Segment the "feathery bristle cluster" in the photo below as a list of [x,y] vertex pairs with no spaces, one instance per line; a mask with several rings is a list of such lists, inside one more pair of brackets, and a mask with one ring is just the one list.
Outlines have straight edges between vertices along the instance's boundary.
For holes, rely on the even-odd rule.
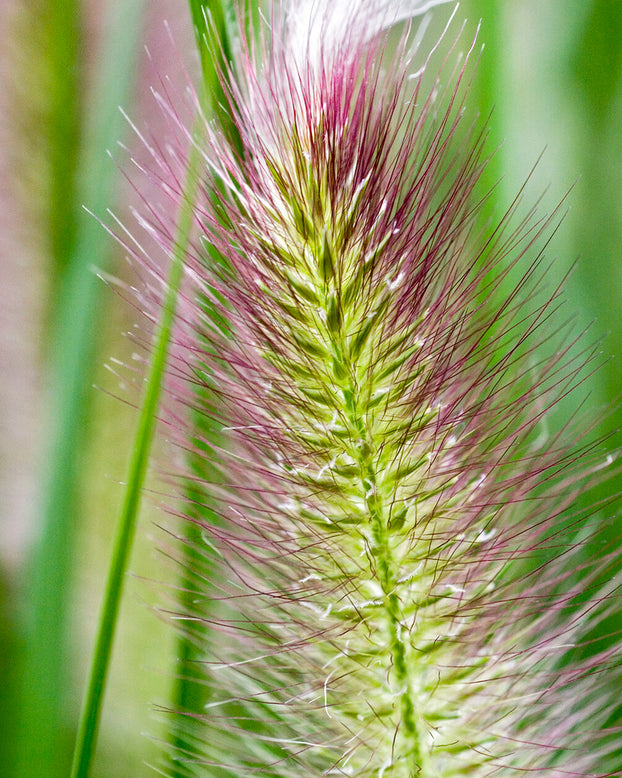
[[[193,714],[195,743],[187,774],[284,776],[313,775],[449,778],[540,773],[547,776],[610,775],[609,740],[598,733],[608,716],[598,691],[613,657],[603,652],[582,665],[562,660],[607,609],[580,596],[593,574],[588,564],[578,584],[576,550],[562,545],[577,491],[594,473],[576,446],[542,434],[541,421],[548,408],[578,382],[582,364],[563,350],[551,359],[538,362],[539,330],[554,306],[534,295],[543,275],[537,245],[551,222],[525,222],[518,233],[500,227],[485,240],[476,230],[473,191],[481,171],[483,137],[464,131],[457,143],[464,69],[445,100],[424,89],[425,68],[413,78],[407,34],[389,57],[386,35],[361,24],[344,31],[340,49],[321,52],[305,69],[290,22],[272,15],[272,39],[240,53],[246,67],[230,98],[243,155],[207,124],[205,202],[195,210],[201,238],[187,264],[189,284],[174,365],[179,377],[172,392],[193,408],[180,435],[194,446],[195,478],[209,493],[205,509],[217,520],[202,522],[200,498],[187,508],[203,537],[195,550],[213,571],[187,620],[206,629],[204,665],[212,696],[204,711]],[[499,293],[509,269],[531,250],[537,258],[509,296]],[[218,440],[202,438],[195,421],[202,415],[219,428]]]

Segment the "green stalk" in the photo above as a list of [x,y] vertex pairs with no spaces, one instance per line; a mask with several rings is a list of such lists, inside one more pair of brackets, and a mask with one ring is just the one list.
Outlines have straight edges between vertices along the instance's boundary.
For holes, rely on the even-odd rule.
[[80,206],[77,201],[77,180],[82,117],[80,45],[82,37],[80,3],[76,0],[62,0],[54,3],[45,3],[43,15],[48,27],[50,67],[53,75],[53,84],[48,129],[50,176],[49,215],[50,250],[55,267],[53,281],[60,278],[67,265],[70,254],[66,249],[74,244],[80,218]]
[[115,541],[98,629],[86,695],[81,716],[71,774],[72,778],[86,778],[94,753],[103,698],[125,575],[135,533],[136,524],[151,446],[156,425],[156,418],[174,319],[179,288],[183,274],[184,260],[192,226],[193,208],[200,177],[200,153],[197,145],[192,144],[182,202],[180,209],[172,262],[167,281],[167,288],[150,362],[134,446],[130,462],[125,495],[118,521]]
[[[230,99],[227,93],[225,80],[228,76],[230,68],[236,68],[233,61],[231,40],[235,33],[231,26],[233,16],[231,0],[189,0],[189,4],[201,66],[201,82],[199,90],[200,99],[207,114],[215,115],[229,140],[238,152],[242,152],[241,141],[228,107]],[[259,11],[255,6],[254,13]],[[248,11],[247,18],[251,19]]]
[[[228,109],[228,100],[222,80],[232,66],[231,45],[228,23],[231,0],[188,0],[201,64],[200,100],[205,114],[216,117],[232,145],[241,151],[241,144],[237,130]],[[171,778],[181,778],[186,773],[179,761],[194,751],[194,738],[189,730],[190,722],[176,713],[201,713],[209,696],[209,689],[200,659],[201,655],[191,634],[184,632],[179,635],[174,651],[177,670],[171,696],[172,715],[169,727],[169,767]],[[197,569],[207,564],[205,559],[200,559],[194,550],[200,535],[199,527],[190,521],[184,526],[183,571],[180,582],[180,608],[182,613],[191,613],[197,579]],[[209,493],[190,482],[186,488],[188,503],[204,522],[217,523],[217,514],[209,508]],[[206,419],[198,414],[193,423],[205,439],[215,442],[217,433]],[[205,315],[214,317],[214,312],[205,300]],[[218,474],[215,467],[208,480],[218,479]],[[200,642],[204,645],[206,636],[202,634]],[[202,475],[206,476],[203,464]]]
[[[470,87],[468,105],[481,123],[488,121],[486,129],[487,137],[485,151],[488,161],[477,184],[478,197],[485,198],[480,212],[482,224],[487,220],[492,224],[496,224],[507,210],[513,197],[508,197],[508,171],[505,157],[504,144],[507,127],[507,117],[506,93],[508,85],[505,39],[504,9],[501,0],[467,0],[465,12],[474,22],[480,24],[478,43],[483,49],[478,60],[475,75]],[[479,299],[484,309],[490,306],[489,294],[486,287],[497,270],[493,269],[484,283]],[[512,289],[512,280],[504,282],[508,289]],[[494,341],[496,330],[489,332],[489,337]]]
[[[332,359],[332,383],[338,388],[343,399],[340,415],[347,420],[348,435],[352,450],[358,452],[355,458],[359,474],[359,497],[366,507],[366,516],[373,540],[372,552],[376,563],[376,576],[382,592],[385,627],[388,635],[391,674],[397,688],[401,690],[399,703],[401,719],[399,742],[403,743],[409,775],[427,775],[428,756],[425,746],[425,726],[416,704],[416,695],[412,675],[408,644],[400,636],[401,624],[405,621],[397,593],[398,567],[391,547],[389,518],[377,473],[376,461],[378,454],[357,379],[357,364],[350,354],[343,335],[341,321],[336,321],[333,327],[326,324]],[[331,321],[331,294],[318,279],[316,285],[327,322]],[[322,265],[321,252],[316,250],[318,268]],[[396,753],[401,749],[394,743]]]
[[[206,116],[215,115],[230,141],[239,149],[241,148],[238,134],[227,107],[228,103],[221,77],[231,65],[231,47],[226,17],[230,9],[228,0],[188,0],[201,64],[201,82],[199,88],[199,98]],[[194,751],[192,734],[189,730],[190,721],[177,714],[185,712],[198,713],[202,711],[209,696],[209,689],[200,660],[200,654],[191,634],[182,631],[175,644],[174,659],[177,668],[171,694],[171,705],[173,712],[169,725],[168,769],[172,778],[181,778],[186,773],[179,760]],[[196,583],[196,571],[206,561],[200,559],[194,550],[200,534],[199,527],[190,521],[184,525],[183,570],[179,584],[180,589],[179,604],[182,613],[191,613]],[[188,503],[204,522],[217,523],[218,517],[209,507],[209,495],[193,483],[189,483],[186,488]],[[216,432],[205,418],[197,416],[194,423],[208,441],[216,441]],[[212,316],[213,312],[208,302],[204,301],[206,316]],[[215,468],[210,478],[218,478]]]
[[[23,591],[22,614],[22,642],[19,659],[20,679],[15,738],[15,763],[11,774],[20,778],[49,778],[66,774],[70,756],[70,738],[67,722],[70,646],[67,632],[74,554],[77,509],[76,501],[98,330],[96,323],[100,313],[102,284],[92,267],[107,268],[109,245],[102,228],[81,209],[84,202],[95,212],[103,212],[113,200],[114,167],[104,153],[120,137],[124,124],[117,107],[128,100],[136,55],[142,3],[137,2],[110,18],[101,71],[96,77],[93,123],[86,128],[83,148],[78,151],[75,139],[78,132],[69,117],[76,117],[77,98],[67,85],[78,86],[70,74],[79,67],[71,31],[78,25],[74,18],[68,31],[70,2],[49,3],[48,13],[56,12],[49,45],[67,50],[52,57],[57,67],[71,71],[57,75],[59,82],[68,81],[53,101],[53,111],[64,116],[51,120],[50,141],[53,145],[51,195],[56,202],[50,204],[50,242],[60,276],[53,292],[54,307],[49,345],[50,406],[46,415],[50,421],[44,461],[46,469],[39,522],[40,534],[24,576],[28,588]],[[73,186],[73,157],[79,156],[76,190]],[[69,148],[65,169],[60,162]]]
[[[351,427],[352,439],[363,441],[363,445],[359,446],[360,455],[358,460],[361,482],[361,492],[367,508],[367,516],[372,532],[374,543],[373,553],[377,563],[378,576],[383,595],[383,604],[391,655],[391,665],[397,688],[401,689],[400,706],[402,728],[400,739],[406,743],[407,765],[413,775],[422,773],[428,758],[423,746],[425,729],[414,703],[415,694],[410,676],[406,645],[400,636],[400,624],[404,621],[396,591],[398,581],[397,566],[391,549],[389,523],[382,496],[378,491],[378,482],[374,460],[376,454],[364,418],[359,412],[355,382],[351,381],[348,389],[342,388],[346,413]],[[353,374],[356,365],[348,364],[348,373]]]

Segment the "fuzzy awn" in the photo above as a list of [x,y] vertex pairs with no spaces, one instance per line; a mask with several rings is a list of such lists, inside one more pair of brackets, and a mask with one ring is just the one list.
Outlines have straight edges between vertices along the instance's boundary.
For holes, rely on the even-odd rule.
[[[239,45],[238,80],[228,95],[242,153],[206,122],[204,200],[194,210],[199,236],[186,261],[187,281],[171,374],[172,396],[194,409],[174,419],[183,446],[193,448],[195,496],[186,513],[202,532],[193,557],[209,559],[213,577],[185,617],[198,636],[206,628],[204,667],[213,695],[204,711],[187,711],[194,739],[186,770],[189,775],[330,775],[444,778],[540,773],[549,776],[612,774],[611,742],[599,732],[609,715],[602,688],[614,656],[603,652],[583,664],[564,664],[563,657],[605,613],[601,597],[576,605],[597,570],[585,565],[582,585],[576,584],[577,549],[561,544],[561,527],[574,520],[572,502],[597,469],[577,435],[542,436],[540,423],[551,406],[578,383],[586,357],[573,357],[565,346],[551,359],[539,358],[542,326],[554,311],[556,299],[535,294],[545,274],[540,249],[552,222],[528,220],[515,232],[507,228],[509,215],[486,237],[477,229],[474,190],[481,172],[484,135],[460,128],[466,65],[450,76],[453,85],[439,98],[440,76],[426,93],[427,65],[411,76],[418,49],[404,32],[393,55],[387,48],[388,11],[361,0],[338,27],[331,22],[330,5],[292,1],[273,12],[254,46]],[[529,253],[534,261],[510,294],[501,294],[510,270]],[[195,422],[202,416],[220,428],[219,441],[204,436]],[[217,520],[201,520],[202,489],[210,493],[204,511]],[[150,225],[166,244],[165,226]],[[299,23],[311,11],[303,37]]]

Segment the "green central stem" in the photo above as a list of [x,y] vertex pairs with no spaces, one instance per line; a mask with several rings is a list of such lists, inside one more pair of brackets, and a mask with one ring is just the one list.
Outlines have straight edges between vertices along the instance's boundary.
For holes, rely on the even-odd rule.
[[365,502],[373,537],[372,553],[377,565],[376,573],[383,592],[383,602],[388,631],[394,678],[397,684],[400,701],[402,739],[407,745],[407,757],[410,775],[421,775],[424,763],[421,733],[419,729],[413,699],[413,690],[408,667],[406,644],[402,638],[402,617],[399,599],[396,590],[397,582],[396,565],[390,545],[388,523],[382,498],[378,491],[377,474],[374,459],[374,451],[363,417],[358,410],[356,392],[352,381],[350,388],[344,392],[348,420],[357,436],[359,455],[358,459]]
[[348,357],[342,333],[333,330],[329,335],[333,359],[333,380],[340,389],[344,399],[346,419],[349,427],[360,475],[360,483],[373,539],[372,553],[376,564],[376,570],[371,572],[378,578],[383,594],[383,605],[389,639],[393,675],[400,701],[400,718],[401,740],[405,745],[404,755],[409,776],[422,776],[428,758],[423,747],[425,732],[421,717],[415,710],[413,685],[410,677],[406,643],[402,638],[403,620],[399,598],[396,590],[398,581],[397,566],[391,547],[388,521],[378,483],[373,436],[369,433],[365,411],[361,407],[361,400],[356,377],[356,364]]

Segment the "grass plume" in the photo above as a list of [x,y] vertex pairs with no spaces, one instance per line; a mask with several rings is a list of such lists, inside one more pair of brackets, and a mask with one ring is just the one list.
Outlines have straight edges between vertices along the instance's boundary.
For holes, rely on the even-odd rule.
[[[177,614],[204,652],[201,663],[212,695],[204,711],[178,711],[188,722],[187,774],[289,776],[293,774],[439,778],[524,774],[603,776],[614,774],[614,737],[603,729],[613,704],[608,691],[617,661],[616,650],[594,647],[589,661],[572,660],[613,606],[609,594],[594,585],[615,563],[614,553],[586,563],[563,538],[588,517],[575,513],[575,500],[610,464],[587,434],[571,424],[553,437],[542,432],[549,409],[577,387],[596,357],[593,350],[566,344],[564,327],[554,357],[541,357],[545,328],[557,311],[558,293],[542,293],[548,271],[542,252],[557,217],[530,217],[511,229],[515,206],[493,230],[481,231],[474,191],[485,165],[483,131],[460,127],[470,57],[453,72],[448,62],[428,89],[429,61],[412,76],[421,41],[405,31],[391,54],[385,28],[402,15],[362,0],[334,26],[328,3],[291,2],[273,10],[254,45],[239,34],[238,80],[226,89],[240,147],[209,123],[204,125],[201,195],[192,212],[198,236],[185,255],[186,278],[170,375],[169,432],[192,457],[196,497],[184,513],[193,526],[194,590],[181,596],[186,608]],[[506,276],[528,256],[532,264],[510,293],[504,293]],[[170,250],[170,228],[155,216],[146,226]],[[195,422],[198,415],[220,428],[219,442],[202,435]],[[211,494],[204,511],[219,521],[201,520],[201,489]],[[166,183],[173,197],[184,190],[175,180]],[[205,299],[218,314],[205,314]]]

